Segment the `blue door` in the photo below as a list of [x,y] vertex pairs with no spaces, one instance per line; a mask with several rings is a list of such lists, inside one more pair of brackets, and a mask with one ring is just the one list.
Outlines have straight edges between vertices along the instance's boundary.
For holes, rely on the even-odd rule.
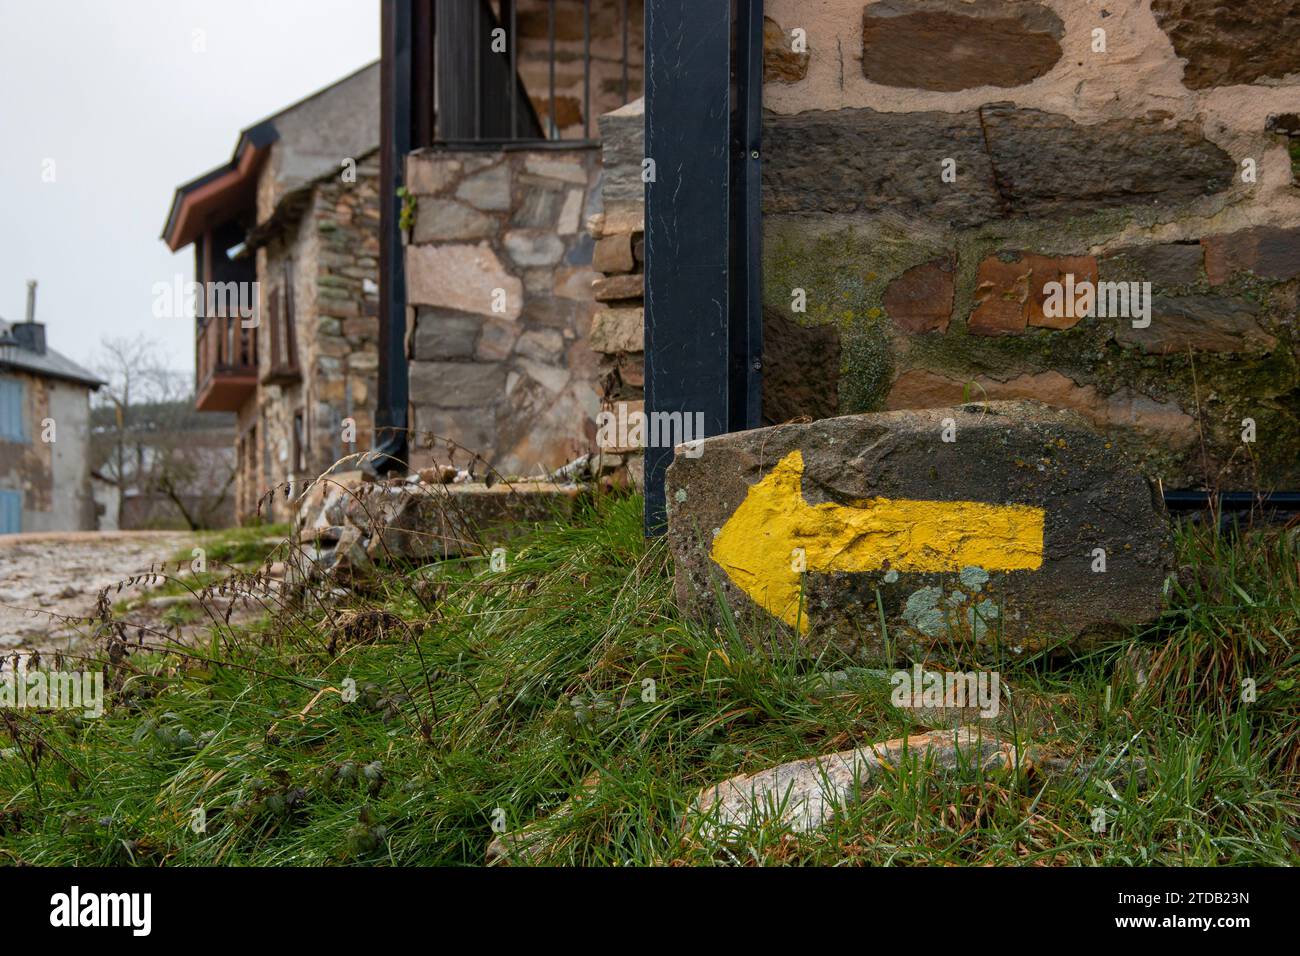
[[0,534],[19,533],[22,529],[22,492],[15,490],[0,490]]

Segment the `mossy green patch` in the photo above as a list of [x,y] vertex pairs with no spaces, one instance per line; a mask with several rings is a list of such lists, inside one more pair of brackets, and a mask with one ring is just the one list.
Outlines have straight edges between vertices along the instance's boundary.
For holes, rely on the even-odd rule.
[[[1293,484],[1300,480],[1300,340],[1295,323],[1295,283],[1280,283],[1242,272],[1213,287],[1202,270],[1192,282],[1154,287],[1157,294],[1237,297],[1255,306],[1258,324],[1278,340],[1266,354],[1195,353],[1151,354],[1116,341],[1119,319],[1085,319],[1069,330],[1027,329],[1023,334],[997,337],[970,335],[966,321],[974,308],[980,263],[989,257],[1027,252],[1045,255],[1085,255],[1098,246],[1110,245],[1126,225],[1148,226],[1168,219],[1171,210],[1108,210],[1093,216],[1057,222],[1001,222],[955,233],[929,223],[912,228],[884,220],[819,222],[773,215],[765,222],[764,302],[805,326],[833,324],[841,333],[839,413],[848,414],[882,409],[898,369],[923,368],[965,383],[987,378],[999,381],[1055,370],[1081,387],[1094,387],[1099,403],[1119,394],[1120,408],[1129,400],[1157,415],[1182,413],[1199,421],[1195,436],[1183,429],[1156,434],[1115,426],[1115,439],[1144,469],[1171,484],[1197,484],[1209,480]],[[913,266],[942,257],[955,262],[953,314],[947,333],[904,334],[896,328],[884,308],[884,294],[891,281]],[[1109,260],[1107,280],[1151,281],[1136,260]],[[1255,417],[1261,436],[1258,446],[1244,450],[1239,436],[1243,417]],[[792,311],[795,289],[805,290],[806,312]],[[1145,399],[1166,406],[1142,406]]]
[[[770,224],[764,238],[764,305],[782,310],[801,326],[835,325],[842,338],[839,410],[843,415],[881,409],[892,379],[893,357],[889,320],[882,303],[887,283],[906,269],[946,253],[941,249],[918,243],[903,234],[882,229],[865,230],[848,227],[818,235],[806,235],[797,224]],[[804,290],[806,311],[797,313],[791,306],[798,288]]]

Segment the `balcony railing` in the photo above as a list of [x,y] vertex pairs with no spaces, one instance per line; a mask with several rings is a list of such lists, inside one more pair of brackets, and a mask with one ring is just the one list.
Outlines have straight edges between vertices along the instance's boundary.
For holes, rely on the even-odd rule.
[[196,346],[196,408],[201,411],[235,411],[256,391],[258,367],[256,328],[244,328],[239,317],[212,316],[198,319]]

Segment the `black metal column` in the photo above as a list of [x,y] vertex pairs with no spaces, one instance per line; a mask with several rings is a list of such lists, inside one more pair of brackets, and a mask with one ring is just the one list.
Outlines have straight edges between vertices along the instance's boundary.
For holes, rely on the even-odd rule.
[[730,209],[731,287],[730,319],[731,365],[731,401],[729,411],[729,427],[733,432],[762,426],[761,402],[762,378],[761,229],[761,152],[763,43],[763,0],[735,0],[732,112],[732,180]]
[[[685,416],[703,412],[706,436],[728,431],[729,343],[728,331],[730,16],[728,0],[650,0],[645,9],[645,157],[655,163],[655,181],[646,184],[645,368],[645,407],[647,414],[679,412]],[[672,447],[645,448],[646,533],[661,533],[665,522],[664,475],[673,455]]]
[[410,150],[413,119],[411,89],[413,0],[382,0],[381,13],[380,251],[379,272],[379,359],[374,447],[382,456],[376,464],[382,472],[404,466],[408,458],[407,426],[408,374],[405,352],[406,286],[400,228],[401,200],[397,192],[403,184],[405,157]]
[[[646,413],[703,413],[706,436],[759,425],[761,388],[761,312],[759,298],[759,131],[761,122],[762,0],[647,0],[645,30],[645,157],[654,161],[655,181],[646,184],[645,364]],[[665,525],[664,475],[673,455],[672,447],[646,447],[646,533],[661,534]]]

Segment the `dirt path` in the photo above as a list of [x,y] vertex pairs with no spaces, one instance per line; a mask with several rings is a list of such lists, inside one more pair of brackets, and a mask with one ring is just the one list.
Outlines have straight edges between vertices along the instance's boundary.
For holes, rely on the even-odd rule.
[[84,616],[94,608],[99,590],[149,568],[151,563],[168,561],[178,553],[193,546],[195,536],[186,532],[89,532],[35,533],[0,536],[0,652],[24,647],[45,650],[66,647],[75,630],[49,615]]

